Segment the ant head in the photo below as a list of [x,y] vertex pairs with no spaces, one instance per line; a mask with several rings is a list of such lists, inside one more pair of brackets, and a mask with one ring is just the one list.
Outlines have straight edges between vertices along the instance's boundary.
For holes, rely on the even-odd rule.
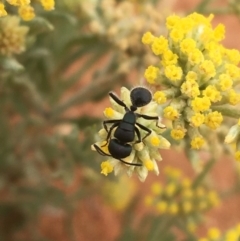
[[131,101],[133,106],[138,108],[146,105],[151,102],[152,98],[152,94],[151,93],[147,88],[141,87],[137,87],[133,89],[132,89],[130,93],[130,95]]

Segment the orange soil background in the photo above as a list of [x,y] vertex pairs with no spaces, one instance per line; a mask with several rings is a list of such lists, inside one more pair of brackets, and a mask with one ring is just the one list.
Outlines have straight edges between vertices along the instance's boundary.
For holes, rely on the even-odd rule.
[[[52,241],[85,241],[106,240],[110,241],[115,240],[121,230],[118,213],[112,211],[112,209],[105,204],[97,196],[93,196],[76,204],[72,220],[74,234],[74,238],[70,239],[67,231],[66,224],[69,218],[61,210],[57,210],[50,212],[47,210],[43,211],[40,220],[40,232],[47,238]],[[221,206],[212,210],[207,213],[207,222],[203,224],[198,232],[205,234],[207,229],[212,226],[217,227],[224,231],[240,222],[240,195],[237,195],[224,201]],[[233,170],[234,166],[233,161],[230,157],[222,157],[214,167],[212,171],[213,180],[216,180],[215,184],[217,190],[225,190],[232,185],[234,181]],[[240,49],[240,41],[238,41],[240,36],[240,20],[235,16],[226,15],[222,16],[216,16],[212,24],[223,23],[226,27],[226,38],[224,41],[224,45],[229,48],[233,48]],[[194,176],[194,172],[185,155],[176,151],[162,151],[163,160],[159,165],[161,170],[165,166],[170,165],[181,169],[185,175],[190,177]],[[100,116],[104,107],[108,106],[108,98],[99,105],[94,105],[90,103],[81,106],[78,112],[85,114],[89,113],[89,107],[94,115]],[[190,12],[200,1],[183,0],[175,2],[173,12]],[[80,170],[76,170],[74,181],[71,185],[66,187],[61,183],[55,184],[70,194],[75,192],[81,184],[82,180],[82,175]],[[135,180],[142,195],[147,193],[153,180],[161,180],[161,177],[156,177],[150,174],[145,183],[140,183],[137,179]],[[141,207],[139,210],[141,216]]]

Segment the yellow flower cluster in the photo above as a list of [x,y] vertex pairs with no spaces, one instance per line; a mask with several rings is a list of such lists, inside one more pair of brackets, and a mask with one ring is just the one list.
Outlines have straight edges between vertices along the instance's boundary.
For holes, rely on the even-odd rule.
[[176,15],[169,16],[166,21],[166,26],[168,30],[168,37],[156,37],[150,31],[145,33],[142,38],[143,44],[149,45],[152,51],[160,60],[158,65],[151,65],[146,68],[144,75],[148,83],[157,87],[161,85],[161,90],[156,91],[154,95],[154,100],[159,104],[167,104],[163,111],[164,117],[171,120],[173,124],[173,129],[170,135],[177,140],[182,139],[186,134],[190,138],[192,148],[197,149],[201,148],[205,144],[205,139],[200,132],[200,127],[205,126],[213,130],[217,129],[221,124],[223,120],[223,114],[214,110],[214,106],[227,104],[234,105],[240,103],[240,94],[233,89],[238,83],[240,78],[240,69],[238,65],[240,61],[240,54],[238,50],[225,48],[220,42],[225,38],[225,29],[223,25],[219,24],[213,29],[211,22],[213,15],[206,17],[196,12],[185,17],[180,17]]
[[191,185],[191,180],[183,176],[180,170],[175,168],[169,167],[165,167],[164,171],[166,178],[166,183],[163,185],[157,182],[152,184],[151,189],[151,193],[145,197],[145,203],[149,206],[153,206],[158,213],[173,216],[184,216],[188,218],[193,220],[198,214],[218,205],[219,205],[220,201],[217,193],[213,190],[209,190],[202,184],[194,189]]
[[[31,0],[6,0],[7,4],[14,6],[18,8],[18,13],[21,18],[26,21],[30,21],[31,20],[35,17],[35,13],[34,9],[31,5]],[[55,5],[55,1],[53,0],[40,0],[40,2],[44,10],[48,11],[53,10]],[[7,15],[7,11],[5,9],[5,5],[2,3],[0,3],[0,17],[5,16]]]
[[29,29],[27,26],[21,26],[20,23],[20,18],[17,16],[7,16],[3,18],[0,18],[0,55],[9,56],[15,54],[19,54],[25,50],[25,43],[26,35]]
[[209,229],[207,235],[207,237],[201,238],[197,240],[200,241],[239,241],[240,235],[240,223],[234,227],[228,230],[223,234],[221,232],[218,228],[214,227]]
[[[159,172],[158,166],[156,161],[161,161],[162,159],[158,149],[168,149],[170,146],[170,144],[161,134],[164,128],[159,128],[161,123],[156,124],[156,120],[147,120],[143,118],[138,118],[137,121],[139,124],[145,126],[151,130],[151,134],[147,137],[140,143],[136,143],[137,137],[135,136],[134,142],[129,144],[132,146],[132,151],[130,155],[122,160],[129,163],[135,163],[142,164],[142,166],[138,166],[128,165],[123,163],[119,160],[111,157],[106,161],[102,162],[101,167],[102,170],[101,173],[106,176],[110,173],[114,171],[115,175],[125,171],[130,177],[135,171],[141,181],[145,180],[147,176],[149,171],[154,171],[158,176]],[[110,97],[110,100],[112,107],[106,108],[104,112],[105,117],[110,120],[117,120],[122,119],[125,113],[126,113],[124,108],[120,106]],[[143,115],[158,116],[157,111],[157,102],[151,101],[148,105],[138,108],[136,112]],[[104,153],[109,154],[108,145],[103,145],[106,144],[107,132],[103,127],[99,132],[98,137],[98,142],[95,143]],[[130,97],[130,91],[126,88],[122,86],[121,91],[120,99],[129,107],[132,105]],[[146,134],[143,130],[139,128],[140,134],[141,136],[145,136]],[[94,145],[91,149],[95,150]]]

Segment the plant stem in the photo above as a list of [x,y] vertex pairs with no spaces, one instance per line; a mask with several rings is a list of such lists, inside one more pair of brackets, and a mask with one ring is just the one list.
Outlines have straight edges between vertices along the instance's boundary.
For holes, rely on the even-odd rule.
[[154,241],[158,239],[159,238],[159,234],[161,234],[161,239],[162,241],[165,234],[166,236],[166,232],[168,232],[171,226],[174,221],[175,217],[171,216],[172,217],[168,217],[166,221],[162,224],[164,225],[161,225],[159,229],[156,230],[151,241]]
[[193,188],[195,188],[199,186],[199,185],[202,181],[212,168],[216,162],[216,159],[212,158],[204,167],[203,171],[197,176],[193,182],[192,187]]
[[226,116],[238,119],[240,118],[240,110],[231,106],[227,105],[225,106],[213,106],[211,107],[213,111],[217,111],[221,113],[225,116]]

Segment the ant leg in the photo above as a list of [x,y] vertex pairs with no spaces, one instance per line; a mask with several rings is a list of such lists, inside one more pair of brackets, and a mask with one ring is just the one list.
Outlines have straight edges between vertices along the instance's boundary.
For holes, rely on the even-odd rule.
[[142,137],[142,141],[151,134],[152,131],[148,128],[138,123],[136,123],[137,126],[142,129],[146,131],[147,133],[144,137],[143,139]]
[[100,147],[103,147],[107,145],[110,138],[112,132],[115,127],[119,125],[119,122],[115,122],[110,128],[108,132],[106,140],[106,144],[105,144]]
[[[112,156],[108,154],[101,150],[101,148],[95,144],[94,145],[94,146],[96,150],[99,154],[104,156],[108,156],[112,157]],[[121,159],[116,159],[118,160],[125,164],[135,166],[142,166],[142,164],[138,163],[130,163],[125,161]]]
[[103,151],[102,150],[100,147],[95,144],[93,145],[98,153],[103,156],[111,156],[111,155],[106,153]]
[[116,103],[123,107],[127,110],[129,110],[129,109],[124,102],[119,99],[113,92],[110,92],[109,95]]
[[150,116],[141,114],[137,114],[137,117],[141,117],[147,120],[156,120],[156,126],[161,129],[165,129],[165,127],[162,127],[158,125],[158,123],[159,117],[157,116]]
[[124,161],[121,159],[116,159],[124,163],[125,164],[133,166],[142,166],[142,164],[138,163],[131,163]]
[[107,125],[105,124],[110,124],[114,123],[112,124],[118,123],[122,120],[106,120],[104,121],[103,122],[103,126],[107,133],[110,131],[107,129]]
[[136,127],[135,126],[135,131],[137,135],[138,139],[136,142],[137,143],[141,143],[142,142],[140,132],[138,128]]

